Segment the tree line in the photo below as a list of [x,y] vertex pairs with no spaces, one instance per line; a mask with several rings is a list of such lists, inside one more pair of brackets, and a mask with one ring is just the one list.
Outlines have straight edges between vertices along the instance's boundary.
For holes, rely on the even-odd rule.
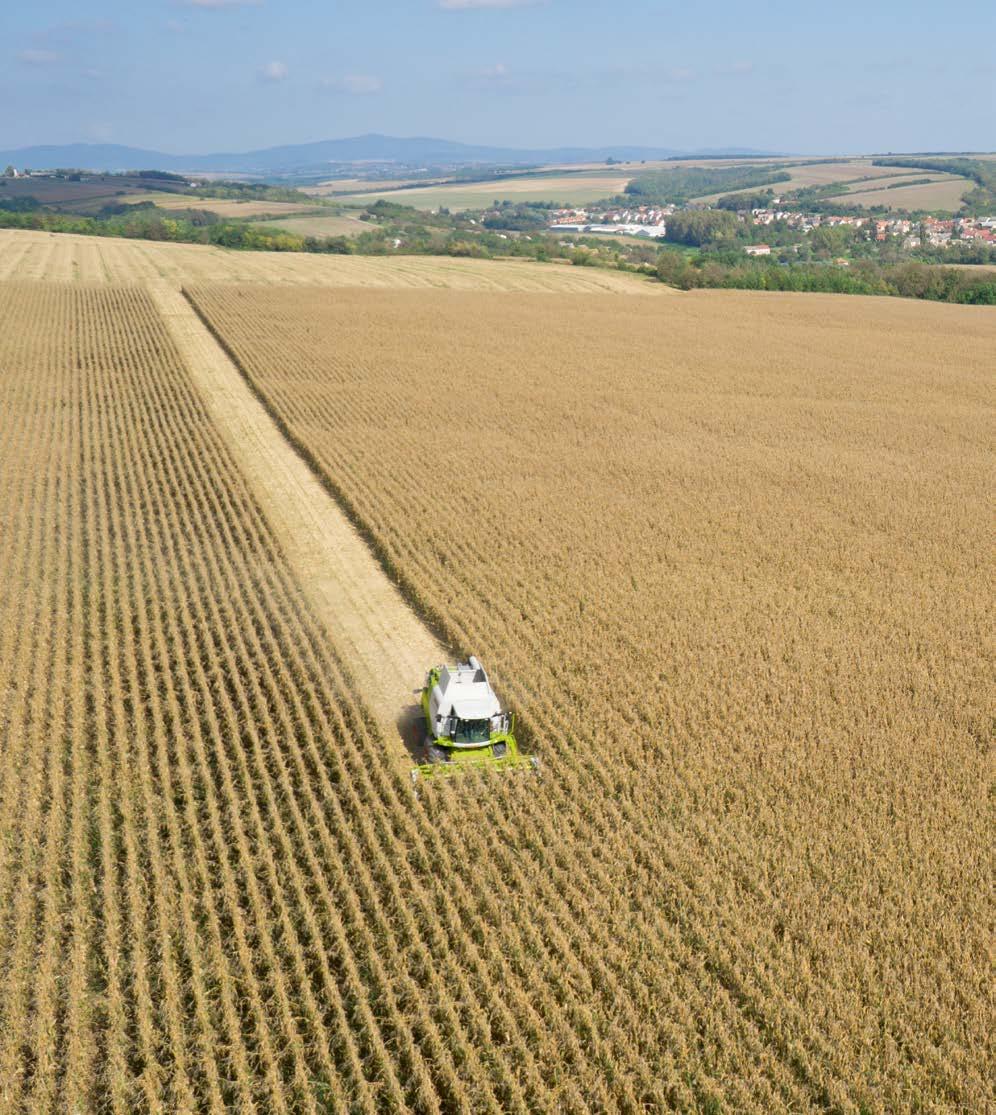
[[[888,295],[969,304],[996,305],[996,282],[993,275],[916,262],[887,263],[871,258],[854,260],[849,267],[832,264],[830,258],[858,250],[881,251],[881,245],[856,242],[853,229],[815,229],[808,244],[787,247],[793,258],[744,258],[742,237],[749,234],[731,211],[699,210],[674,214],[669,220],[669,247],[642,240],[573,236],[569,239],[533,233],[507,236],[460,217],[426,213],[380,201],[366,211],[369,229],[356,237],[312,237],[281,231],[278,226],[242,220],[225,220],[207,213],[205,223],[197,223],[198,213],[165,212],[150,206],[127,206],[127,212],[99,217],[54,213],[40,208],[25,212],[0,206],[0,227],[203,244],[239,250],[375,255],[397,254],[566,261],[577,266],[604,267],[647,275],[682,289],[711,287]],[[978,244],[945,250],[945,262],[996,262],[992,250]],[[777,228],[764,230],[775,242]],[[936,252],[924,252],[924,257],[941,258]]]
[[882,265],[872,260],[861,260],[849,266],[820,263],[783,264],[763,259],[728,258],[662,251],[654,272],[661,281],[684,290],[699,288],[724,288],[775,291],[818,292],[894,296],[952,303],[996,306],[996,272],[980,275],[953,268],[914,262]]
[[636,176],[624,189],[630,203],[636,198],[640,204],[682,204],[693,198],[721,192],[769,185],[790,180],[791,175],[782,169],[756,163],[729,167],[679,167],[671,169],[650,171]]

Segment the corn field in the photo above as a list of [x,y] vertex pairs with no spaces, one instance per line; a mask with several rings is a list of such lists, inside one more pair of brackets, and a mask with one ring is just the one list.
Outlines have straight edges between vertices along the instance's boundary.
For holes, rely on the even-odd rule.
[[287,432],[361,526],[410,598],[458,651],[480,653],[520,716],[522,744],[542,756],[542,778],[470,778],[412,793],[393,739],[378,727],[216,427],[164,321],[142,287],[0,282],[0,1059],[0,1112],[648,1112],[983,1110],[991,1105],[991,561],[989,531],[992,318],[983,310],[810,297],[669,298],[208,287],[189,294]]
[[[454,292],[320,292],[211,288],[188,293],[285,429],[365,529],[410,596],[454,646],[490,662],[545,765],[545,781],[496,822],[503,840],[538,862],[527,872],[532,918],[545,907],[576,937],[541,969],[548,980],[577,958],[590,1023],[569,1018],[565,1033],[594,1042],[604,1094],[589,1103],[734,1110],[981,1110],[993,1102],[990,1032],[992,629],[991,490],[992,368],[996,323],[988,313],[875,301],[728,295],[650,303],[610,298],[493,298]],[[507,914],[501,924],[518,939],[523,924]]]
[[601,1076],[575,1027],[589,1018],[580,957],[542,977],[554,948],[570,948],[562,904],[540,915],[521,939],[505,917],[522,919],[531,866],[502,844],[499,819],[521,799],[519,787],[503,787],[498,801],[470,790],[454,812],[414,809],[406,782],[388,773],[382,738],[372,738],[362,709],[343,695],[338,665],[310,619],[275,542],[209,425],[167,335],[140,290],[25,286],[0,287],[3,319],[20,323],[0,340],[3,553],[0,742],[3,781],[0,877],[0,1104],[3,1110],[112,1111],[580,1110],[618,1077],[622,1095],[652,1081],[629,1057]]

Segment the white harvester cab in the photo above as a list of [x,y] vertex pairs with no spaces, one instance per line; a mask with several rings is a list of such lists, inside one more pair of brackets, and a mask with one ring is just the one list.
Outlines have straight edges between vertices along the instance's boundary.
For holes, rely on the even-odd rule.
[[467,663],[440,667],[429,693],[427,726],[432,740],[447,739],[457,746],[478,746],[490,740],[491,732],[507,732],[507,714],[503,713],[500,702],[489,682],[486,672],[477,659],[471,655]]

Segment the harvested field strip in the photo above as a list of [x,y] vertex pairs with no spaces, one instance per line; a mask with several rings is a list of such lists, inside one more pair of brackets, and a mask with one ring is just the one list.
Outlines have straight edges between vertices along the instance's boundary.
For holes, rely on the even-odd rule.
[[[399,720],[413,702],[411,691],[421,683],[427,663],[443,662],[447,654],[408,607],[352,525],[318,479],[283,436],[233,364],[181,294],[158,281],[149,287],[156,305],[193,376],[212,419],[276,531],[298,577],[346,660],[367,707],[376,715],[393,746]],[[395,744],[396,759],[408,765],[405,749]]]
[[[515,830],[528,834],[497,870],[549,915],[536,947],[564,938],[547,965],[597,1002],[608,989],[620,1008],[597,1044],[606,1067],[630,1044],[664,1090],[665,1104],[704,1105],[712,1095],[738,1110],[786,1107],[905,1109],[919,1097],[944,1106],[986,1106],[985,924],[990,920],[984,775],[986,606],[993,585],[984,536],[992,318],[970,309],[728,295],[693,297],[634,311],[621,299],[487,299],[459,294],[214,290],[190,292],[272,408],[371,532],[412,595],[459,648],[482,652],[522,711],[526,736],[542,750],[547,777],[516,805]],[[436,431],[438,385],[446,384],[445,421]],[[496,799],[491,827],[510,828]]]

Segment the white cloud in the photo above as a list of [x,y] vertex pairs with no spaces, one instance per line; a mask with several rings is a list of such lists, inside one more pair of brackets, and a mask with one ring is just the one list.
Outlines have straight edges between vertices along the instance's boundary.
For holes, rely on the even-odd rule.
[[477,76],[485,80],[500,81],[506,79],[509,75],[508,67],[503,63],[499,62],[492,66],[484,67],[477,71]]
[[270,82],[278,82],[284,80],[288,74],[288,67],[281,61],[275,60],[267,63],[260,68],[259,75],[262,80]]
[[545,0],[438,0],[438,6],[445,10],[499,9],[532,6],[547,2]]
[[323,79],[321,83],[323,87],[333,91],[353,95],[367,95],[379,93],[383,87],[383,83],[380,78],[372,75],[348,74],[340,77]]
[[53,64],[59,60],[59,54],[54,51],[43,49],[26,49],[19,52],[18,59],[25,64],[35,66],[44,66]]

